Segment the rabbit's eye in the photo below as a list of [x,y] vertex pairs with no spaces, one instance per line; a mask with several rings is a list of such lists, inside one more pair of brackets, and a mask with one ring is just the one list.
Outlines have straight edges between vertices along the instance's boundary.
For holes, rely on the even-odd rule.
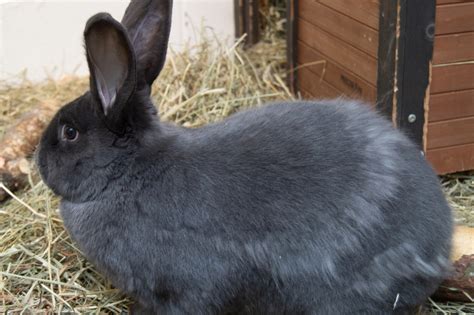
[[69,141],[76,141],[79,135],[78,131],[74,128],[70,126],[66,125],[64,125],[62,129],[62,135],[63,139]]

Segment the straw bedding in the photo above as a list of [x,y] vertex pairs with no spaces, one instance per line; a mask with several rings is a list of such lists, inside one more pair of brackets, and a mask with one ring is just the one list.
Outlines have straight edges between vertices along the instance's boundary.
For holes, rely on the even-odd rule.
[[[58,213],[58,200],[40,180],[33,167],[28,187],[0,205],[0,313],[55,313],[64,312],[116,314],[126,311],[129,301],[108,283],[82,255],[65,231]],[[278,35],[284,29],[281,20],[277,20],[263,36],[264,41],[251,49],[244,51],[239,43],[229,48],[213,39],[204,39],[200,45],[192,47],[179,54],[173,52],[153,90],[153,98],[163,119],[187,126],[194,127],[218,120],[246,107],[255,106],[271,100],[293,99],[285,84],[285,41]],[[59,81],[48,81],[37,85],[26,81],[15,87],[0,83],[0,137],[10,123],[29,109],[46,100],[55,99],[64,103],[81,95],[89,87],[87,78],[69,77]],[[442,179],[443,186],[456,214],[458,223],[474,226],[474,173],[447,176]],[[437,304],[433,302],[429,306],[434,312],[445,313],[474,312],[474,304]]]

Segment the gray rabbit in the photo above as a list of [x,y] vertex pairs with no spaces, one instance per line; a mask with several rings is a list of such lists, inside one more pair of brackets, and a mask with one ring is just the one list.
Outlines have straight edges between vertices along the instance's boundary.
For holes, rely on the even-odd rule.
[[40,173],[48,186],[62,198],[60,207],[65,226],[84,253],[111,282],[136,301],[133,311],[139,314],[405,314],[424,301],[436,288],[448,270],[452,224],[451,212],[440,189],[438,179],[416,146],[386,120],[363,104],[343,99],[314,102],[277,103],[238,113],[223,121],[195,129],[187,129],[160,122],[150,98],[150,87],[164,65],[170,28],[172,2],[167,0],[133,0],[120,23],[104,12],[90,18],[84,32],[86,52],[90,71],[90,91],[59,110],[42,136],[37,158]]

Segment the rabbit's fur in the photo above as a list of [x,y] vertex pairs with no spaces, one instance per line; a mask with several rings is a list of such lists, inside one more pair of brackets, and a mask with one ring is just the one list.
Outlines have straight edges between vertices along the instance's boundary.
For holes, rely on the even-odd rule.
[[[65,226],[84,253],[114,284],[137,301],[136,313],[155,314],[386,314],[407,312],[434,291],[447,271],[452,227],[451,212],[443,196],[436,176],[416,146],[366,105],[342,99],[332,101],[277,103],[235,114],[223,121],[196,129],[187,129],[159,122],[149,94],[151,84],[163,66],[169,31],[171,1],[140,0],[131,2],[123,21],[124,27],[104,12],[90,18],[85,31],[87,55],[91,72],[91,91],[62,108],[53,119],[42,138],[37,158],[40,173],[49,187],[62,198],[61,211]],[[63,126],[73,127],[80,134],[76,140],[66,140]]]

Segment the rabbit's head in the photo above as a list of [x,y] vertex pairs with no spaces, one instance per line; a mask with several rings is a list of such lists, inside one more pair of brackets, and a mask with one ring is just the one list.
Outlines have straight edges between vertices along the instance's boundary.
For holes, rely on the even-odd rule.
[[90,18],[85,27],[84,36],[86,53],[90,74],[90,91],[60,109],[43,134],[37,153],[37,163],[42,177],[54,192],[68,199],[81,197],[86,198],[100,189],[113,172],[112,168],[123,163],[145,133],[158,127],[155,109],[150,99],[151,86],[164,65],[170,29],[172,0],[133,0],[128,7],[121,23],[106,13],[99,13]]

